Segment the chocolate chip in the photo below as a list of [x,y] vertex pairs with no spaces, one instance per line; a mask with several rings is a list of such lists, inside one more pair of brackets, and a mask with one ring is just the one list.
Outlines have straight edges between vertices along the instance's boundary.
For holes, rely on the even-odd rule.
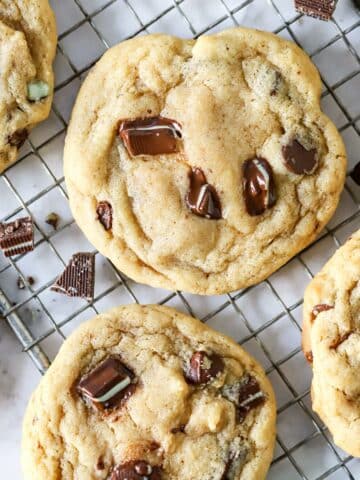
[[208,354],[203,351],[196,351],[192,356],[190,360],[190,364],[188,369],[186,373],[186,377],[189,383],[194,384],[200,384],[207,383],[212,380],[220,373],[224,370],[224,362],[218,355],[214,354]]
[[310,16],[326,21],[330,19],[335,9],[336,4],[334,0],[295,0],[295,7],[298,12]]
[[11,134],[8,138],[8,143],[12,146],[13,146],[19,149],[25,142],[29,135],[27,130],[25,129],[15,131],[12,135]]
[[96,210],[97,216],[97,218],[102,225],[106,231],[111,229],[112,227],[112,207],[110,203],[106,201],[100,201],[98,205]]
[[268,161],[264,158],[258,157],[259,158],[250,159],[244,162],[243,167],[243,191],[246,209],[249,215],[254,216],[262,214],[267,208],[271,208],[276,203],[276,194],[272,168]]
[[308,351],[310,352],[305,352],[304,354],[306,359],[309,363],[313,363],[313,355],[312,351]]
[[142,118],[134,120],[125,120],[120,123],[119,134],[124,143],[126,148],[130,155],[134,156],[141,155],[155,155],[176,153],[179,149],[178,140],[182,138],[181,127],[179,123],[174,120],[159,116]]
[[104,457],[99,457],[99,458],[96,464],[96,469],[100,471],[105,469],[105,464],[103,458]]
[[258,406],[262,405],[265,401],[265,395],[261,390],[259,384],[255,378],[250,375],[246,375],[241,380],[241,381],[231,385],[225,385],[222,389],[222,395],[226,398],[234,403],[237,407],[239,421],[242,422],[250,411]]
[[0,247],[6,257],[24,253],[34,249],[34,240],[33,223],[31,217],[23,217],[9,223],[0,223]]
[[291,143],[282,147],[282,152],[285,163],[285,165],[290,172],[297,174],[305,174],[309,175],[313,173],[316,169],[318,165],[317,154],[316,149],[307,150],[298,140],[294,139]]
[[57,230],[58,224],[58,223],[60,219],[59,215],[54,212],[50,212],[52,213],[48,214],[45,220],[45,221],[48,225],[52,226],[54,230]]
[[90,301],[93,299],[94,295],[95,263],[95,256],[91,253],[84,253],[80,252],[73,255],[70,261],[63,272],[51,288],[51,290],[72,297],[77,297],[84,298]]
[[172,428],[171,431],[172,434],[180,433],[184,433],[186,425],[184,424],[182,424],[177,427]]
[[113,357],[109,357],[89,373],[82,377],[78,384],[77,389],[84,399],[92,402],[93,406],[100,410],[105,409],[111,409],[123,405],[128,399],[135,392],[136,386],[134,382],[135,378],[134,373],[117,358]]
[[330,310],[334,308],[335,307],[330,305],[324,304],[319,304],[315,306],[314,306],[311,313],[311,321],[312,323],[315,319],[321,312]]
[[357,163],[353,169],[350,174],[351,178],[359,185],[360,185],[360,162],[358,163]]
[[156,466],[152,466],[145,461],[141,460],[137,460],[135,461],[130,461],[115,467],[112,473],[110,480],[161,480],[161,469]]
[[196,215],[210,219],[222,219],[221,205],[219,197],[214,187],[207,183],[204,172],[199,168],[193,168],[190,173],[190,187],[186,197],[186,202],[189,209]]

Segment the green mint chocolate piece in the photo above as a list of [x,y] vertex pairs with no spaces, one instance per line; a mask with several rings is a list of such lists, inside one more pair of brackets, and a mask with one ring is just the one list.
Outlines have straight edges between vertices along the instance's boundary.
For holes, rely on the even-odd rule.
[[27,95],[29,100],[32,101],[38,101],[46,97],[50,94],[50,88],[48,84],[46,82],[38,80],[34,80],[30,82],[29,82],[27,86],[27,91],[28,89]]

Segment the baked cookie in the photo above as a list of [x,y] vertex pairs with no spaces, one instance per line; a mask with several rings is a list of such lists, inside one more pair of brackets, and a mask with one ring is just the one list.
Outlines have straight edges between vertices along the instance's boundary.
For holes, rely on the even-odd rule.
[[167,307],[131,305],[114,309],[82,325],[64,344],[55,360],[32,397],[25,416],[22,451],[23,477],[27,480],[99,480],[212,480],[260,480],[265,478],[271,460],[275,436],[275,403],[272,389],[261,368],[245,351],[229,338],[218,333],[194,319]]
[[332,433],[335,443],[353,456],[360,457],[360,382],[359,378],[360,360],[360,231],[357,231],[335,254],[309,285],[305,293],[303,337],[303,349],[306,357],[313,364],[312,398],[313,409],[317,412]]
[[109,50],[89,74],[81,90],[74,109],[65,147],[65,175],[74,217],[91,242],[121,270],[135,280],[154,286],[203,294],[217,294],[248,286],[264,279],[312,241],[333,214],[343,186],[345,171],[345,150],[337,129],[319,109],[321,86],[318,72],[305,53],[294,44],[266,32],[237,28],[211,36],[204,36],[194,41],[159,35],[144,36],[127,41]]
[[52,63],[55,53],[57,40],[55,18],[47,0],[0,0],[0,133],[0,173],[17,160],[17,151],[25,141],[32,127],[47,117],[50,111],[53,94],[53,78]]

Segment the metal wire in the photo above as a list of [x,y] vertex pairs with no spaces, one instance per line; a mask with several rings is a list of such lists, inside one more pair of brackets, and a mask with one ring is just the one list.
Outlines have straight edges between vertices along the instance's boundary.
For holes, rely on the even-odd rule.
[[[282,312],[258,328],[253,327],[240,307],[241,300],[256,287],[251,287],[237,293],[228,294],[222,304],[201,319],[206,322],[230,308],[247,327],[249,334],[242,339],[241,344],[252,341],[257,343],[270,365],[266,373],[276,372],[291,393],[292,398],[278,409],[279,415],[290,407],[297,405],[311,421],[315,432],[288,448],[283,440],[277,436],[277,441],[283,452],[275,458],[274,465],[287,457],[300,478],[307,480],[314,480],[305,474],[294,454],[300,447],[319,437],[325,441],[335,456],[337,463],[316,478],[324,479],[341,470],[344,479],[355,479],[348,467],[351,457],[345,455],[344,459],[330,441],[327,429],[306,404],[310,390],[297,392],[281,369],[282,365],[294,358],[299,353],[300,347],[296,348],[278,362],[274,360],[271,353],[262,340],[261,333],[281,319],[288,317],[295,328],[301,333],[301,329],[293,313],[302,303],[302,299],[289,306],[287,306],[269,279],[264,284],[281,305]],[[44,374],[50,363],[41,343],[55,333],[65,338],[63,329],[81,314],[90,311],[94,314],[98,313],[96,303],[105,298],[121,286],[126,289],[132,301],[139,302],[131,282],[107,260],[117,282],[97,296],[92,304],[84,304],[70,315],[60,321],[56,321],[42,300],[41,295],[53,283],[54,279],[37,288],[28,284],[18,264],[21,257],[12,259],[0,271],[0,276],[14,271],[24,281],[30,292],[29,296],[13,305],[4,294],[0,292],[0,312],[14,332],[21,343],[24,351],[29,355],[40,372]],[[130,0],[109,0],[90,14],[86,12],[80,0],[73,0],[84,17],[59,36],[58,50],[66,59],[72,71],[66,80],[57,85],[56,92],[67,86],[86,72],[98,59],[81,69],[76,67],[62,46],[61,41],[85,24],[90,25],[105,49],[109,48],[108,42],[103,38],[93,19],[115,3],[132,14],[139,27],[129,38],[146,32],[162,18],[173,11],[177,12],[185,22],[194,38],[219,26],[225,21],[230,19],[234,25],[239,25],[235,15],[256,0],[245,0],[231,10],[226,0],[218,0],[220,17],[200,31],[195,28],[183,5],[191,0],[173,0],[169,3],[147,23],[142,23],[141,16]],[[32,155],[36,156],[52,181],[50,186],[40,191],[30,199],[24,200],[8,173],[1,176],[18,201],[19,206],[0,221],[7,221],[20,213],[31,215],[30,207],[44,195],[56,189],[67,199],[67,194],[63,185],[64,177],[57,178],[42,156],[42,149],[63,135],[68,123],[54,103],[53,111],[62,126],[60,130],[37,147],[29,140],[31,151],[22,157],[21,161]],[[347,120],[340,130],[341,132],[350,127],[360,136],[360,116],[352,117],[334,91],[356,76],[360,71],[360,60],[359,55],[347,35],[360,26],[360,16],[358,21],[344,30],[335,19],[331,20],[337,32],[327,43],[313,52],[314,56],[340,39],[344,41],[351,56],[356,60],[358,68],[340,81],[331,86],[322,78],[326,91],[324,95],[330,95]],[[296,257],[311,279],[312,273],[304,260],[305,253],[327,237],[332,239],[336,246],[340,244],[336,234],[344,227],[360,218],[360,203],[347,184],[345,189],[357,207],[356,211],[334,227],[325,229],[321,237]],[[37,302],[48,318],[49,324],[46,331],[37,336],[33,335],[19,313],[22,308],[32,300]],[[47,243],[58,260],[65,266],[65,262],[52,238],[71,226],[75,221],[70,221],[54,232],[46,233],[36,221],[35,226],[40,234],[35,246],[37,249],[42,243]],[[275,33],[287,33],[296,43],[300,44],[292,28],[293,24],[301,19],[302,15],[295,14],[289,22],[283,16],[274,0],[267,1],[281,21],[281,26],[276,29]],[[159,304],[178,301],[189,314],[194,315],[190,300],[180,292],[169,293]]]

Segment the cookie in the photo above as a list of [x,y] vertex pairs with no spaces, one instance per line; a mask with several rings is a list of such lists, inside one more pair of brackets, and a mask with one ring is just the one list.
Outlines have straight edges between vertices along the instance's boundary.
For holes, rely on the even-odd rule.
[[271,460],[275,437],[275,403],[272,389],[261,367],[235,342],[207,327],[197,320],[166,307],[130,305],[114,309],[84,324],[68,338],[31,399],[25,416],[22,449],[22,463],[25,480],[88,480],[92,479],[115,480],[131,479],[148,480],[186,480],[233,479],[260,480],[265,478]]
[[32,128],[47,117],[50,111],[54,85],[52,64],[55,54],[57,40],[55,18],[47,0],[0,0],[0,56],[1,60],[0,75],[1,92],[0,103],[0,173],[16,161],[18,150],[26,140]]
[[217,294],[242,288],[263,280],[311,242],[333,214],[343,187],[346,158],[341,137],[332,123],[320,110],[321,83],[316,69],[305,53],[294,44],[266,32],[237,28],[210,36],[203,36],[196,40],[183,40],[163,35],[149,35],[132,39],[110,49],[97,64],[85,80],[74,109],[65,147],[65,176],[74,217],[90,241],[124,273],[139,282],[169,289],[179,289],[200,294]]
[[313,376],[311,393],[313,407],[332,433],[336,444],[351,455],[360,457],[360,383],[359,379],[360,357],[360,231],[357,231],[334,255],[309,285],[305,293],[304,306],[303,347],[305,355],[313,367]]

